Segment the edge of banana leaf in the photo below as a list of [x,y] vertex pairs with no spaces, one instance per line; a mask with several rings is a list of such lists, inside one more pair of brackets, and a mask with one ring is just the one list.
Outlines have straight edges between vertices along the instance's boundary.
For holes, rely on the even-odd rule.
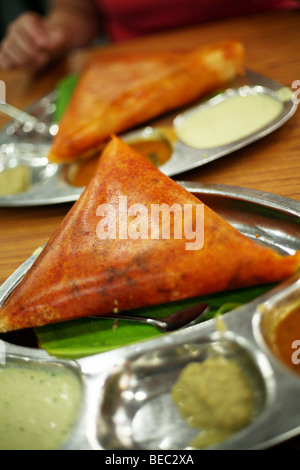
[[[123,320],[120,321],[89,317],[55,324],[48,325],[34,329],[40,347],[47,351],[50,355],[63,358],[76,359],[100,353],[142,341],[151,339],[168,333],[161,333],[156,327],[146,324]],[[156,306],[136,309],[130,313],[161,318],[183,309],[203,302],[208,304],[207,312],[199,317],[199,323],[228,312],[253,300],[263,294],[275,285],[271,285],[259,286],[214,294]]]

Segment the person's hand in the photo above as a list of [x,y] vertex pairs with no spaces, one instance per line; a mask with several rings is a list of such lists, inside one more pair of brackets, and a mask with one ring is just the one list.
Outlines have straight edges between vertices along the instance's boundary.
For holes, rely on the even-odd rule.
[[24,13],[9,26],[6,36],[0,45],[0,70],[9,69],[19,67],[30,66],[31,68],[38,69],[44,66],[55,56],[65,49],[67,40],[66,35],[62,29],[50,26],[44,18],[35,13]]

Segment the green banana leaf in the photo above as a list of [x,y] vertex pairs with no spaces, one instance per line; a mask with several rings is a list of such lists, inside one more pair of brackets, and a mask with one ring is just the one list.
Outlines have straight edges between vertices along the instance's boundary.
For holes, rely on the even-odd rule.
[[59,81],[56,87],[56,92],[57,97],[55,101],[56,109],[53,117],[54,121],[58,123],[61,119],[66,109],[78,81],[78,75],[74,74],[75,75],[70,75],[65,77]]
[[[113,320],[102,319],[98,318],[85,318],[36,328],[35,331],[40,347],[46,350],[50,355],[61,358],[76,359],[107,351],[157,337],[166,333],[161,333],[156,327],[146,324],[123,320],[117,322]],[[199,321],[205,321],[219,314],[223,314],[251,301],[269,290],[274,285],[268,285],[231,291],[189,299],[152,307],[137,309],[129,313],[160,318],[167,316],[175,312],[202,302],[207,303],[209,307],[205,313],[199,317]]]

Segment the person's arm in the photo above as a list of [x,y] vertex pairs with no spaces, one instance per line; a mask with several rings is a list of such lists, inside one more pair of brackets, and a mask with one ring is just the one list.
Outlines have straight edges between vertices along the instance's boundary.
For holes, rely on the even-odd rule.
[[99,34],[101,21],[100,14],[95,5],[94,0],[52,0],[52,5],[47,16],[46,22],[50,30],[63,30],[67,36],[68,46],[70,49],[87,45]]
[[35,13],[29,12],[22,15],[13,22],[9,27],[6,36],[0,46],[0,69],[6,69],[23,66],[29,66],[33,68],[39,68],[45,65],[52,60],[58,58],[74,48],[86,46],[97,36],[100,30],[100,15],[96,8],[93,0],[53,0],[47,16],[45,18]]

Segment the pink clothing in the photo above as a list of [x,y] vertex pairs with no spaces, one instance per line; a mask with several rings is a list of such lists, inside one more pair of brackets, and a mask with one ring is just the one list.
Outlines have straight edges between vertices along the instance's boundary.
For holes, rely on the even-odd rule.
[[174,28],[185,27],[223,18],[258,13],[270,10],[279,9],[285,10],[298,8],[298,2],[293,0],[191,0],[95,0],[103,17],[104,24],[107,33],[112,40],[119,41]]

